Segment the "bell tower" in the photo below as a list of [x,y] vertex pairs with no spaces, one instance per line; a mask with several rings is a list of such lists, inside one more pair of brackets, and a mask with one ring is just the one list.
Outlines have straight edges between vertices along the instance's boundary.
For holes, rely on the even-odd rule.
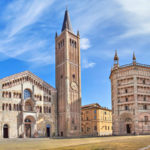
[[56,32],[55,41],[55,58],[56,82],[56,88],[58,92],[57,99],[58,109],[58,135],[61,136],[68,137],[72,137],[79,136],[80,134],[80,128],[81,120],[80,122],[81,102],[81,74],[80,53],[80,40],[79,31],[78,31],[76,36],[73,32],[73,31],[70,20],[68,10],[65,11],[65,12],[63,24],[61,32],[62,33],[58,36]]

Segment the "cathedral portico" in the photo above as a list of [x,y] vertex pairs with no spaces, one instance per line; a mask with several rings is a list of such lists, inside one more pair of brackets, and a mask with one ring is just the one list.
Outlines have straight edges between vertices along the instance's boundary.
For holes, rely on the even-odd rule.
[[37,133],[37,129],[36,120],[33,116],[27,116],[24,121],[24,129],[25,137],[30,138],[31,137],[35,137]]

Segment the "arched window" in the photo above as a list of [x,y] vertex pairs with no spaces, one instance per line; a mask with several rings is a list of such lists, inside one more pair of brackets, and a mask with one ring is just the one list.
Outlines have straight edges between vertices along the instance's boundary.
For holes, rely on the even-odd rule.
[[14,104],[14,111],[16,111],[16,104]]
[[11,104],[9,104],[9,109],[11,112]]
[[46,113],[46,107],[44,107],[44,113]]
[[146,110],[147,110],[147,105],[143,105],[143,109]]
[[5,104],[3,104],[2,107],[3,110],[5,110]]
[[25,89],[24,92],[24,99],[31,98],[31,92],[27,89]]
[[9,98],[11,98],[11,92],[9,92]]
[[6,104],[6,110],[8,110],[8,104]]
[[49,113],[51,113],[51,108],[49,108]]
[[40,107],[40,113],[42,113],[42,107]]

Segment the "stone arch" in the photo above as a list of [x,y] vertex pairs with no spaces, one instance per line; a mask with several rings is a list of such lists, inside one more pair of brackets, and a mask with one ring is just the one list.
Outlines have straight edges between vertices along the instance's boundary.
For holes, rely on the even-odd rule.
[[15,112],[16,110],[16,104],[14,104],[13,109]]
[[19,111],[19,105],[17,103],[17,111]]
[[25,137],[31,138],[29,137],[34,137],[36,132],[36,126],[35,128],[36,124],[36,121],[34,117],[29,115],[30,116],[26,116],[26,118],[24,120],[24,129]]
[[7,123],[3,125],[3,138],[9,138],[9,125]]
[[11,98],[11,92],[9,92],[9,98]]
[[40,113],[42,113],[42,106],[40,106]]
[[129,112],[124,112],[126,113],[122,113],[119,118],[120,129],[119,127],[120,131],[120,134],[134,134],[135,130],[134,132],[134,128],[133,115]]
[[2,108],[3,112],[5,109],[5,104],[3,103]]
[[51,127],[50,123],[46,123],[46,137],[51,137]]
[[8,110],[8,104],[6,102],[6,110]]
[[9,105],[9,111],[11,111],[12,110],[11,105],[10,103]]
[[34,107],[34,104],[32,100],[30,99],[26,101],[25,102],[25,110],[28,111],[33,111]]

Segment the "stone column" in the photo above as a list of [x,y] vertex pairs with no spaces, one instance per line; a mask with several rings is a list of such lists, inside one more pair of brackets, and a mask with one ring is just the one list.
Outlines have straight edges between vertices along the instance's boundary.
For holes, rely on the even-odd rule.
[[32,85],[32,100],[34,104],[33,109],[33,111],[36,111],[36,106],[35,108],[36,102],[34,98],[34,85]]
[[115,75],[112,80],[113,83],[111,84],[115,87],[113,87],[113,91],[112,91],[114,94],[112,98],[112,100],[114,103],[113,107],[114,105],[114,114],[112,114],[113,120],[113,134],[115,135],[119,135],[120,134],[119,131],[120,133],[119,128],[120,130],[119,126],[119,122],[120,122],[119,118],[119,114],[118,99],[118,85],[117,80]]
[[139,129],[138,122],[138,102],[137,89],[137,76],[134,76],[134,113],[133,111],[134,115],[133,113],[134,119],[134,131],[137,136],[139,133],[138,127]]
[[21,84],[21,99],[22,111],[24,111],[25,110],[24,105],[24,93],[23,84]]
[[65,93],[66,109],[66,130],[65,128],[66,134],[65,132],[66,136],[69,136],[70,134],[70,116],[71,118],[70,113],[70,106],[69,102],[70,98],[70,93],[69,95],[70,91],[69,93],[70,84],[69,75],[70,71],[69,62],[69,44],[67,43],[69,43],[68,39],[69,41],[68,35],[68,31],[64,33],[67,35],[65,35],[66,41],[66,51],[65,55],[66,54],[65,58],[66,66],[66,70],[64,71],[66,71],[65,75],[66,73],[65,82],[66,86],[65,84],[66,89],[65,87],[65,91],[66,95]]
[[21,114],[22,118],[22,122],[21,129],[21,134],[23,138],[25,137],[25,133],[24,120],[24,112],[25,108],[24,103],[24,95],[23,82],[21,85],[21,100],[22,112],[21,110],[22,116]]

